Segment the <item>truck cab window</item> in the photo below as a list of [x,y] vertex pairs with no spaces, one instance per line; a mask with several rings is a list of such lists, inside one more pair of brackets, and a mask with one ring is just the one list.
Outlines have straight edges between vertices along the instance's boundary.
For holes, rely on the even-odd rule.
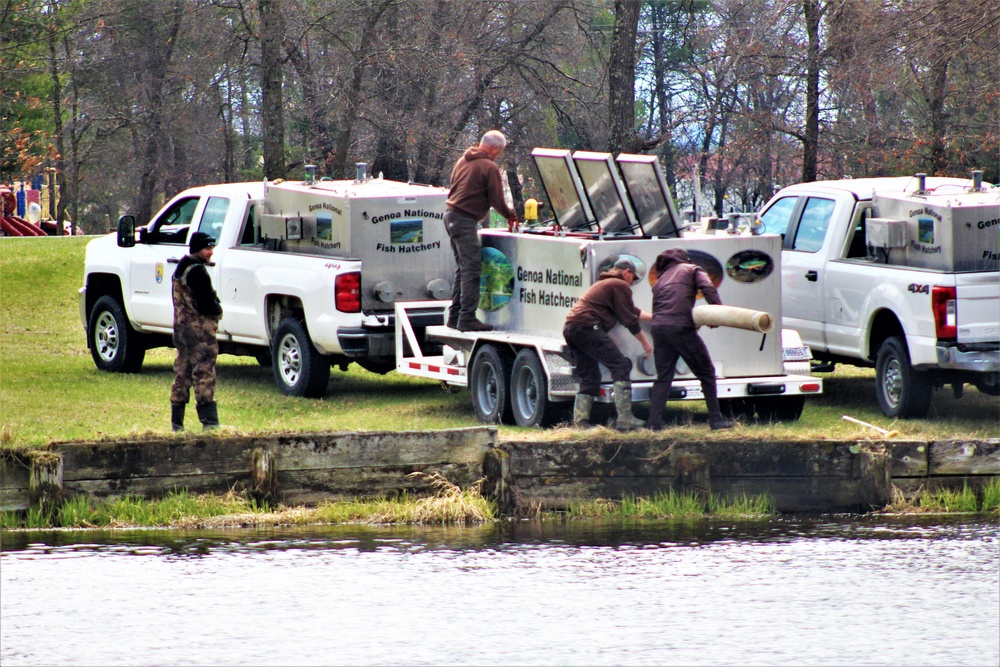
[[835,205],[833,200],[814,198],[809,198],[807,201],[796,229],[792,249],[807,252],[815,252],[821,249]]
[[230,202],[229,198],[219,197],[209,197],[204,210],[199,226],[199,231],[210,234],[217,242],[229,208]]
[[785,235],[798,201],[798,197],[785,197],[774,203],[761,217],[765,233]]
[[185,244],[194,213],[199,202],[199,197],[193,197],[180,200],[176,202],[153,223],[150,229],[151,233],[150,243]]
[[253,246],[257,245],[255,215],[257,207],[251,206],[246,217],[240,239],[240,246]]
[[852,233],[847,243],[844,257],[850,259],[864,259],[867,257],[866,234],[866,222],[871,216],[871,207],[864,207],[857,211]]

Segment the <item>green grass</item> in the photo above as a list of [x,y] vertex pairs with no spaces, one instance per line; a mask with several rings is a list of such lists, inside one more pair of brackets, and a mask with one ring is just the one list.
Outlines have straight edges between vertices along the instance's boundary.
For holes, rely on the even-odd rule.
[[977,493],[965,485],[959,490],[944,488],[922,489],[909,498],[905,498],[900,494],[882,511],[889,513],[965,513],[1000,514],[1000,479],[994,478]]
[[709,517],[718,519],[751,518],[765,518],[775,515],[773,500],[766,496],[727,498],[710,494],[706,496],[692,492],[678,492],[671,489],[648,498],[625,495],[620,501],[598,500],[572,505],[566,514],[573,518],[618,518],[622,517],[648,519],[692,519]]
[[209,528],[259,526],[358,523],[373,524],[469,524],[493,521],[498,515],[494,505],[482,496],[478,485],[462,490],[439,475],[427,476],[434,491],[430,496],[417,498],[402,494],[397,498],[330,502],[325,502],[316,507],[267,507],[236,493],[221,495],[193,495],[184,490],[170,492],[160,499],[146,499],[134,496],[98,501],[79,496],[69,499],[56,509],[31,508],[26,512],[8,511],[0,512],[0,529],[169,527],[174,528]]
[[[174,352],[170,348],[149,351],[141,374],[125,375],[98,372],[87,349],[77,303],[77,290],[82,286],[85,237],[0,238],[0,447],[37,447],[51,442],[160,437],[171,435],[169,398]],[[260,434],[294,431],[423,430],[477,425],[467,390],[448,393],[435,382],[391,373],[382,377],[352,365],[347,373],[334,369],[327,397],[321,401],[283,396],[276,388],[270,371],[251,359],[222,355],[219,360],[217,397],[223,429],[219,433]],[[732,431],[709,433],[703,401],[670,403],[669,414],[677,423],[659,438],[752,441],[759,438],[828,439],[878,438],[876,431],[841,420],[843,413],[914,439],[996,437],[1000,416],[1000,400],[967,387],[965,399],[955,400],[949,391],[936,391],[928,419],[900,421],[885,418],[875,404],[873,371],[841,366],[834,374],[824,374],[825,394],[808,400],[802,419],[798,423],[741,425]],[[502,426],[500,439],[568,439],[592,437],[649,437],[648,432],[621,436],[602,428],[588,434],[569,429],[541,430]],[[198,429],[194,413],[187,420]]]

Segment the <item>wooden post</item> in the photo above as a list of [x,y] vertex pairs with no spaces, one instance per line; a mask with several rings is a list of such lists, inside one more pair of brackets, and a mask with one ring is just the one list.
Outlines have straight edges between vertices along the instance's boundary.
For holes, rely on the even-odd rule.
[[884,444],[871,444],[859,447],[861,493],[863,502],[871,509],[882,509],[891,501],[891,479],[892,457]]
[[710,471],[710,466],[704,454],[690,451],[677,453],[673,462],[675,473],[673,483],[673,487],[676,492],[693,492],[706,497],[711,494]]
[[32,505],[40,507],[46,512],[55,510],[63,501],[63,457],[59,454],[46,451],[38,451],[29,454],[30,465],[29,490]]
[[497,448],[493,448],[485,453],[483,464],[483,473],[485,479],[482,490],[484,496],[494,501],[501,512],[510,512],[516,510],[517,502],[517,495],[513,485],[513,481],[510,468],[510,454],[506,451]]
[[257,448],[252,451],[251,460],[251,473],[252,487],[251,492],[254,498],[260,501],[269,501],[277,499],[277,460],[266,448]]

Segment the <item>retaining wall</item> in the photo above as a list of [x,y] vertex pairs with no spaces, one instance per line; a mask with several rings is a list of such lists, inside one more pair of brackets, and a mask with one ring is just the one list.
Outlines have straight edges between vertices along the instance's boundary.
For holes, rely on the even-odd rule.
[[495,426],[425,432],[313,433],[250,437],[191,436],[140,443],[61,443],[30,452],[0,451],[0,510],[23,510],[35,503],[51,503],[80,494],[99,499],[130,495],[150,498],[181,487],[193,493],[222,493],[232,489],[294,505],[349,498],[388,496],[404,491],[419,495],[430,490],[429,480],[411,474],[437,472],[464,488],[484,477],[484,492],[496,498],[505,510],[562,509],[573,503],[601,498],[618,499],[624,495],[649,496],[669,489],[708,492],[722,496],[770,494],[780,512],[866,511],[886,506],[897,489],[907,496],[925,487],[978,487],[1000,475],[1000,440],[779,442],[762,440],[689,443],[638,434],[595,436],[579,442],[499,442]]

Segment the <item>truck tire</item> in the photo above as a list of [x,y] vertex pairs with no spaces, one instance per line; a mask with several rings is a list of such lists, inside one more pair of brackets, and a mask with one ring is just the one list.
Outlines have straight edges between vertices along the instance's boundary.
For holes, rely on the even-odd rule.
[[491,344],[485,344],[476,353],[471,366],[471,376],[469,384],[474,412],[479,422],[492,424],[501,423],[509,424],[513,422],[509,384],[512,362],[508,353]]
[[512,365],[510,389],[513,417],[516,424],[523,427],[550,426],[558,421],[563,411],[564,403],[551,401],[548,396],[548,385],[546,376],[536,352],[529,348],[524,348],[516,356]]
[[890,337],[883,342],[876,357],[876,393],[879,406],[886,417],[913,418],[921,418],[927,415],[934,386],[927,376],[915,370],[911,365],[905,340],[898,337]]
[[305,326],[299,319],[287,317],[280,322],[273,339],[272,354],[274,377],[280,391],[287,395],[311,398],[320,398],[325,395],[330,376],[330,365],[312,344]]
[[119,301],[113,297],[105,295],[99,298],[90,313],[88,331],[91,354],[97,368],[108,372],[137,373],[141,368],[146,351],[142,335],[132,328]]
[[794,396],[776,396],[762,397],[754,399],[754,404],[759,420],[764,423],[791,422],[797,421],[801,416],[804,406],[805,397],[800,395]]

